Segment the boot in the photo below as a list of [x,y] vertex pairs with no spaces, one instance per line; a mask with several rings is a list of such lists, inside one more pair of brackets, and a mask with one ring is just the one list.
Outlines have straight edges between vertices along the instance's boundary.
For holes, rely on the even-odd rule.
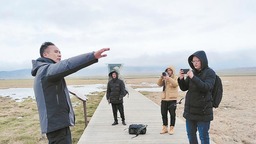
[[170,126],[169,133],[171,135],[175,134],[174,133],[174,126]]
[[160,134],[164,134],[168,132],[167,128],[168,127],[163,125],[163,127],[160,133]]
[[118,124],[117,120],[116,122],[115,120],[113,124],[112,123],[113,126]]

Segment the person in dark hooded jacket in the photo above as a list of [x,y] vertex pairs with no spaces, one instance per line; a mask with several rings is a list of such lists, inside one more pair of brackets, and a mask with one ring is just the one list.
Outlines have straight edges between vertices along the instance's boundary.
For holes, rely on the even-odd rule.
[[186,120],[186,128],[189,141],[190,144],[198,144],[196,133],[198,129],[199,133],[199,137],[201,141],[201,144],[209,144],[210,141],[209,134],[210,123],[213,119],[213,113],[212,96],[211,92],[214,86],[216,75],[212,69],[208,67],[208,62],[206,54],[204,51],[198,51],[188,57],[188,62],[192,70],[190,70],[186,73],[187,77],[185,79],[185,75],[181,69],[180,74],[178,81],[179,86],[182,91],[187,91],[185,100],[185,104],[183,116]]
[[123,98],[125,95],[125,86],[123,80],[119,79],[118,77],[118,73],[115,71],[113,71],[109,73],[109,75],[111,78],[107,85],[107,92],[106,97],[109,103],[111,103],[112,107],[112,110],[114,119],[114,123],[111,125],[116,125],[118,124],[117,113],[119,110],[122,121],[122,124],[125,125],[126,125],[125,120],[124,109],[123,102]]
[[109,48],[104,48],[94,52],[83,54],[61,61],[61,54],[59,49],[51,42],[46,42],[41,45],[40,50],[40,55],[41,57],[36,60],[32,60],[32,69],[31,73],[34,77],[34,91],[37,103],[38,110],[41,129],[42,133],[46,135],[50,144],[71,144],[72,140],[69,126],[73,126],[75,123],[75,117],[68,91],[64,77],[65,77],[73,73],[94,63],[98,62],[98,59],[107,56],[104,52],[109,50]]

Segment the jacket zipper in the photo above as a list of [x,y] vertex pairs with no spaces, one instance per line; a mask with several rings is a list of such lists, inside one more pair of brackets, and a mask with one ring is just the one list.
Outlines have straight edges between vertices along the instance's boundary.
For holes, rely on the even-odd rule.
[[59,104],[59,100],[58,91],[58,86],[56,86],[56,94],[57,104]]

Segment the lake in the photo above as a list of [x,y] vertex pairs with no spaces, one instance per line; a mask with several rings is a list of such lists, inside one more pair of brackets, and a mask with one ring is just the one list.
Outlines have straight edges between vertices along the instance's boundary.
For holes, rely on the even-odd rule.
[[[20,101],[22,101],[22,99],[30,97],[34,99],[35,99],[34,91],[33,88],[9,88],[7,89],[0,89],[0,96],[7,97],[7,96],[12,98],[19,102]],[[69,90],[78,94],[88,95],[89,94],[93,92],[101,92],[106,90],[106,85],[102,84],[94,84],[92,85],[72,85],[68,86],[68,88]]]
[[[30,97],[34,99],[35,99],[33,88],[10,88],[6,89],[0,89],[0,96],[6,97],[10,97],[18,102],[21,101],[26,98]],[[68,86],[68,90],[77,94],[78,95],[87,95],[94,92],[99,92],[106,91],[106,85],[104,84],[94,84],[90,85],[70,85]],[[160,87],[156,87],[156,85],[147,84],[141,84],[147,87],[144,87],[146,88],[137,88],[134,90],[138,91],[157,92],[161,92],[162,90],[162,88]],[[149,87],[147,86],[151,86],[152,87]]]

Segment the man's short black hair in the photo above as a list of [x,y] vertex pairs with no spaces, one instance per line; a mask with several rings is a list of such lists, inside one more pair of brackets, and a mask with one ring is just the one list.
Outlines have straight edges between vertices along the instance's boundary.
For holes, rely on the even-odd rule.
[[51,45],[55,45],[51,42],[45,42],[41,45],[40,50],[40,56],[43,57],[43,54],[46,48]]

